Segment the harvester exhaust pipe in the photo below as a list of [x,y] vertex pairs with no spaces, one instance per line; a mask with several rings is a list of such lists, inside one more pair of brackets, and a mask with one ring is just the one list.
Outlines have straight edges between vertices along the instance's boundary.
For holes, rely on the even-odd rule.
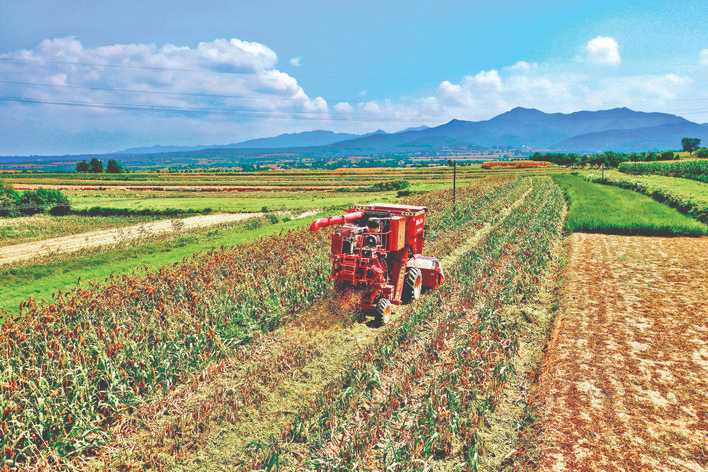
[[361,219],[365,216],[364,212],[360,211],[355,212],[347,213],[343,215],[331,217],[326,217],[318,219],[311,223],[309,228],[311,232],[314,232],[325,227],[352,222]]

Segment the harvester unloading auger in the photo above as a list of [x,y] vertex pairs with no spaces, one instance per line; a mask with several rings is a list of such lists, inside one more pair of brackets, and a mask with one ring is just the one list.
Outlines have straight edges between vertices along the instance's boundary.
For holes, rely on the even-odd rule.
[[392,204],[372,204],[351,209],[343,215],[315,220],[310,226],[310,231],[316,231],[327,226],[342,225],[333,232],[331,240],[332,273],[330,277],[340,289],[348,287],[364,291],[359,309],[374,312],[378,321],[383,324],[390,320],[394,305],[411,302],[419,298],[423,289],[433,289],[440,286],[445,278],[438,258],[422,255],[427,207]]

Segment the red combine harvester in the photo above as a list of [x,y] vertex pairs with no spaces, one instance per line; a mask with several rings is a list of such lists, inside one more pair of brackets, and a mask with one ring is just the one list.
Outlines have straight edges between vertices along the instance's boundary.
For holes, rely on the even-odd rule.
[[327,226],[342,225],[332,234],[331,245],[332,273],[331,278],[338,287],[351,287],[365,290],[360,308],[367,311],[374,311],[378,321],[383,324],[390,320],[394,304],[409,303],[420,297],[423,288],[432,289],[440,286],[445,278],[438,258],[423,255],[425,219],[427,208],[420,206],[389,204],[372,204],[351,209],[344,215],[319,219],[310,224],[310,231],[316,231]]

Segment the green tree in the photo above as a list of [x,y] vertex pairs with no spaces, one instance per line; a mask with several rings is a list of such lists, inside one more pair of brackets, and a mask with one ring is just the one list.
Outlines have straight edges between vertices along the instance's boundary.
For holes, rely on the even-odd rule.
[[18,193],[14,189],[4,186],[0,182],[0,216],[15,216],[17,213],[17,206],[20,197]]
[[99,160],[95,158],[92,158],[89,164],[90,170],[90,171],[96,173],[102,173],[104,170],[102,161]]
[[108,159],[107,167],[106,171],[109,173],[120,173],[124,172],[124,170],[122,166],[117,160],[111,159],[109,161]]
[[694,138],[684,137],[682,140],[682,147],[684,151],[689,152],[693,152],[699,148],[701,141],[702,140],[698,138]]
[[76,172],[82,173],[89,172],[89,166],[88,162],[84,161],[80,161],[76,163]]

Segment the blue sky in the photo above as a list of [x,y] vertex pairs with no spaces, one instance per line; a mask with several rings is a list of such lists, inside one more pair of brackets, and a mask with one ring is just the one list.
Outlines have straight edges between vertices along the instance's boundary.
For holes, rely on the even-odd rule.
[[25,102],[0,101],[0,154],[29,153],[43,154],[108,151],[137,145],[227,143],[259,136],[318,128],[357,132],[381,128],[391,131],[420,124],[435,125],[453,118],[485,119],[518,105],[563,112],[626,106],[640,110],[675,112],[697,122],[708,122],[708,3],[704,1],[554,1],[354,1],[171,1],[73,2],[0,0],[0,97],[22,98]]

